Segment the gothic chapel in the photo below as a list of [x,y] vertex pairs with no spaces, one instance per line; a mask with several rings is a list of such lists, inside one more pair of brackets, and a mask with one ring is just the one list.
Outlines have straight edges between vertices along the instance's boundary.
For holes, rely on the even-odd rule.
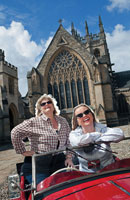
[[72,22],[71,31],[72,35],[65,30],[61,24],[60,25],[49,46],[36,69],[34,68],[29,72],[27,76],[28,80],[28,88],[29,110],[32,115],[34,115],[35,104],[37,99],[44,93],[51,94],[55,97],[61,110],[61,114],[65,116],[70,120],[73,108],[80,103],[85,103],[91,106],[96,112],[101,122],[109,124],[109,125],[118,123],[117,113],[115,109],[113,92],[112,83],[112,73],[110,57],[109,52],[107,47],[106,38],[104,31],[103,25],[100,16],[99,19],[99,27],[100,31],[99,34],[90,35],[88,29],[87,22],[85,22],[86,35],[84,37],[80,37],[80,36],[75,29]]

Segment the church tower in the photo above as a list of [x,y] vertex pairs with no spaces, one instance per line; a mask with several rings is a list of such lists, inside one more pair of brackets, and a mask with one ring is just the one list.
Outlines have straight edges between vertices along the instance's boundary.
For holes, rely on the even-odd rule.
[[4,50],[3,52],[0,48],[0,139],[1,141],[10,139],[10,132],[13,127],[17,124],[19,123],[18,104],[18,100],[19,94],[18,89],[18,85],[17,68],[9,63],[5,61]]

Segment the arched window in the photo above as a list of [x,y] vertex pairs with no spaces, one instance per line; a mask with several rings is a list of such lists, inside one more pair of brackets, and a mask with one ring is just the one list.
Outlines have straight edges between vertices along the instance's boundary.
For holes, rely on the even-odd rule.
[[82,84],[80,79],[78,79],[77,84],[78,93],[79,103],[83,103],[84,102],[83,97]]
[[88,82],[86,78],[86,76],[83,80],[84,89],[85,99],[85,103],[89,105],[90,105],[90,98],[89,93]]
[[66,80],[65,85],[66,98],[67,104],[67,108],[71,108],[72,107],[71,98],[70,91],[69,82],[67,81]]
[[61,109],[64,109],[65,107],[65,98],[64,91],[64,87],[62,82],[61,81],[59,85],[60,99],[61,105]]
[[61,109],[74,107],[79,103],[85,103],[90,104],[89,91],[88,85],[87,76],[84,64],[82,62],[77,56],[69,51],[64,49],[58,53],[52,62],[50,66],[50,67],[48,75],[48,93],[51,93],[57,100],[61,108]]
[[76,81],[72,80],[71,83],[72,96],[73,102],[73,106],[75,107],[77,104],[77,95],[76,91],[75,82]]
[[59,97],[57,84],[55,83],[54,82],[53,88],[54,92],[54,96],[57,101],[58,105],[59,106],[60,106],[59,101]]
[[48,94],[53,94],[52,90],[52,86],[49,82],[48,87]]
[[100,51],[97,47],[94,51],[95,58],[96,57],[100,57]]

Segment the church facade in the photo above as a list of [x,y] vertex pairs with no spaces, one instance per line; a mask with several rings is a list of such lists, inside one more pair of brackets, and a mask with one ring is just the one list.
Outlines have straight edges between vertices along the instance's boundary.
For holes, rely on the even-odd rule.
[[[38,98],[44,93],[53,95],[56,99],[62,115],[71,123],[71,119],[73,107],[81,103],[85,103],[91,106],[97,114],[97,116],[102,123],[106,123],[110,126],[119,125],[122,117],[129,119],[130,107],[129,109],[130,101],[130,84],[127,84],[127,87],[120,87],[116,80],[119,80],[119,74],[112,71],[112,65],[109,52],[107,45],[106,38],[101,18],[99,17],[99,34],[90,34],[87,23],[85,21],[85,29],[86,33],[84,37],[81,37],[74,28],[74,24],[71,25],[71,34],[63,28],[61,23],[52,40],[37,67],[32,69],[27,75],[28,83],[28,93],[23,99],[18,92],[18,87],[17,68],[11,66],[6,62],[7,66],[5,65],[5,61],[1,59],[0,85],[1,89],[0,99],[1,103],[0,118],[2,126],[0,128],[2,132],[1,137],[7,133],[7,130],[2,129],[6,123],[9,124],[8,129],[8,136],[10,133],[11,128],[25,119],[35,115],[35,104]],[[3,70],[7,68],[6,72]],[[130,75],[128,78],[130,81]],[[9,87],[12,85],[15,87]],[[10,89],[13,88],[13,91]]]
[[101,122],[111,124],[118,124],[118,118],[115,106],[115,101],[113,93],[113,84],[111,64],[109,52],[107,47],[106,38],[104,31],[103,25],[99,16],[99,34],[90,35],[88,29],[87,22],[85,22],[85,26],[86,34],[84,37],[80,37],[80,36],[75,29],[72,22],[71,30],[72,34],[68,33],[60,23],[60,25],[57,31],[48,48],[42,58],[37,68],[33,68],[31,72],[28,73],[28,93],[29,105],[30,113],[34,114],[35,105],[36,101],[43,93],[52,94],[56,99],[61,110],[61,113],[66,116],[71,117],[72,112],[73,108],[80,103],[85,103],[91,106],[96,112]]

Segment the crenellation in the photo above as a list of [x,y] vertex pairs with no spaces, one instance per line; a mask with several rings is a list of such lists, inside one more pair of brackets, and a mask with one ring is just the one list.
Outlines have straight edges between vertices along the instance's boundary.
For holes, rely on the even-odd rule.
[[17,74],[18,72],[17,67],[14,66],[5,61],[4,60],[3,64],[0,65],[0,73],[4,73],[10,76],[17,78]]
[[5,55],[4,56],[4,52],[1,48],[0,51],[0,61],[4,61]]
[[15,67],[15,66],[11,64],[6,61],[4,61],[4,65],[10,68],[15,70],[16,71],[17,71],[17,67]]
[[72,35],[76,40],[80,42],[85,44],[86,42],[87,44],[88,40],[89,37],[89,41],[93,42],[96,41],[100,41],[101,37],[100,38],[100,33],[96,34],[92,34],[92,32],[90,35],[86,36],[80,36],[80,34],[77,34],[77,31],[75,35]]

